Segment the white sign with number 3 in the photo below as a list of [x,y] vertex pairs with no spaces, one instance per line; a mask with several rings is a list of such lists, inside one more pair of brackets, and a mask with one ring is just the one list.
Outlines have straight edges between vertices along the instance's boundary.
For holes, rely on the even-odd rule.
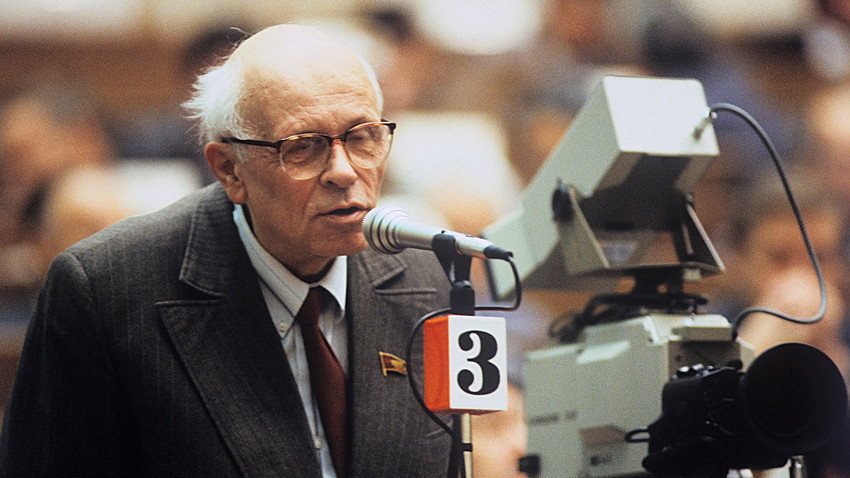
[[500,317],[449,315],[429,320],[425,325],[425,387],[426,403],[431,410],[442,413],[482,413],[507,410],[507,368],[505,319]]

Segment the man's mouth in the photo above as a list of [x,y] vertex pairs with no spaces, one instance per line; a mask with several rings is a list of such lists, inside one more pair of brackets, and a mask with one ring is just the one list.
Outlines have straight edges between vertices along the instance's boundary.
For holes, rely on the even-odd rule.
[[326,215],[337,216],[347,216],[358,212],[363,210],[361,208],[353,207],[346,208],[336,209],[326,213]]

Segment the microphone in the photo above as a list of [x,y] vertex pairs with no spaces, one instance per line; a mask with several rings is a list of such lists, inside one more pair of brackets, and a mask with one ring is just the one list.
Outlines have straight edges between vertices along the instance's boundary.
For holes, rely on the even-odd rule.
[[405,247],[428,250],[433,250],[433,242],[436,236],[443,234],[453,236],[456,250],[459,254],[486,259],[507,259],[511,257],[512,253],[493,244],[485,239],[442,229],[410,220],[407,214],[397,206],[383,206],[369,211],[363,221],[363,232],[368,244],[381,253],[389,254],[400,253]]

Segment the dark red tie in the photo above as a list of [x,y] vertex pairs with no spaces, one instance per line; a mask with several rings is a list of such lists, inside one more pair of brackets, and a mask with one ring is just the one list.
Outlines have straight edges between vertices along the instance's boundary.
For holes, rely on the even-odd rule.
[[326,291],[319,286],[310,289],[306,299],[295,319],[300,325],[309,367],[312,392],[317,403],[335,470],[339,478],[344,478],[346,469],[347,456],[346,411],[346,380],[344,372],[338,360],[318,325],[322,301]]

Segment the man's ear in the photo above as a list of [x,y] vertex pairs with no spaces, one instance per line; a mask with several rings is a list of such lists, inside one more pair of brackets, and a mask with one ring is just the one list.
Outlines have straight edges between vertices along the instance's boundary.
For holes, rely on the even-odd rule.
[[237,204],[244,204],[247,194],[245,188],[244,182],[241,177],[242,164],[229,147],[223,143],[210,142],[205,145],[204,152],[205,157],[211,169],[222,185],[231,201]]

